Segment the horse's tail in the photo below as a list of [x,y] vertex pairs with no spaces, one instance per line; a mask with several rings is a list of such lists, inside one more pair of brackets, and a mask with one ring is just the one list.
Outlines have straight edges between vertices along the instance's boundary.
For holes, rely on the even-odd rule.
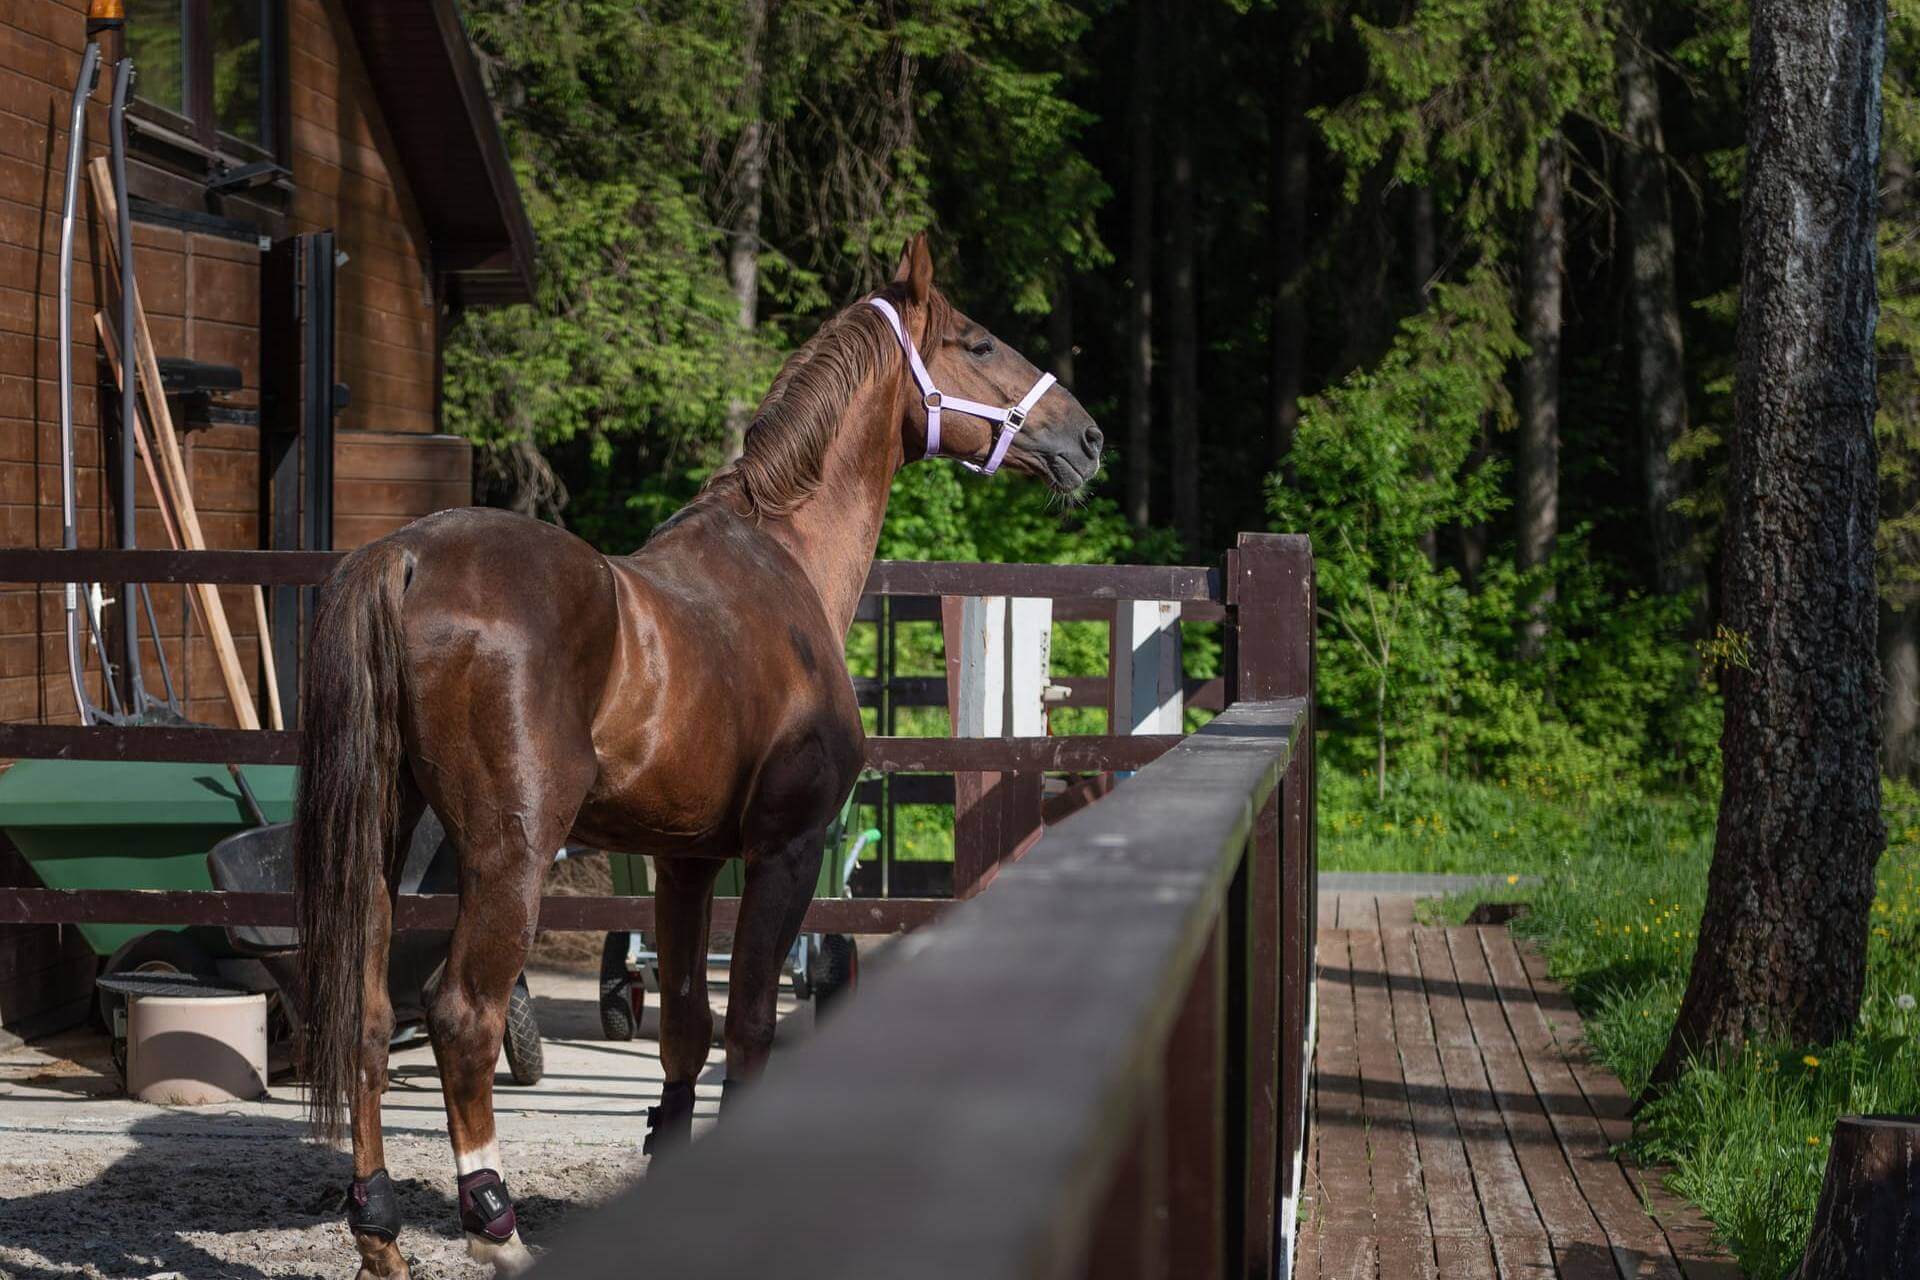
[[363,977],[376,950],[390,945],[390,932],[376,913],[385,890],[385,864],[397,823],[402,745],[400,722],[405,683],[400,603],[413,563],[412,552],[385,540],[349,555],[325,587],[312,631],[304,674],[298,798],[293,829],[303,1023],[301,1058],[308,1084],[308,1117],[319,1136],[336,1138],[361,1065]]

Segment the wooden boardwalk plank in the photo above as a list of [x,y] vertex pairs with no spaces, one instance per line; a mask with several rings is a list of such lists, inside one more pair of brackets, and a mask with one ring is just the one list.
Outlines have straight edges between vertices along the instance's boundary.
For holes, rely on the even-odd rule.
[[1539,1004],[1523,961],[1509,932],[1483,929],[1478,937],[1523,1065],[1558,1140],[1566,1163],[1615,1252],[1614,1263],[1624,1276],[1654,1280],[1682,1280],[1664,1233],[1644,1210],[1569,1065]]
[[1487,1079],[1484,1064],[1467,1019],[1444,930],[1436,928],[1417,928],[1415,953],[1430,1011],[1437,1048],[1451,1104],[1471,1167],[1484,1221],[1492,1237],[1514,1239],[1538,1237],[1544,1241],[1545,1230],[1523,1177]]
[[1505,929],[1412,927],[1410,896],[1343,892],[1328,896],[1337,927],[1319,931],[1320,1036],[1310,1097],[1316,1120],[1307,1160],[1307,1210],[1300,1228],[1294,1275],[1305,1280],[1737,1280],[1740,1274],[1711,1244],[1709,1227],[1650,1175],[1620,1162],[1613,1149],[1630,1134],[1624,1089],[1592,1056],[1569,998],[1548,976],[1537,950],[1517,944]]
[[1355,931],[1349,934],[1353,979],[1357,1055],[1367,1132],[1375,1231],[1382,1237],[1432,1236],[1421,1191],[1420,1165],[1399,1052],[1397,1048],[1380,933]]
[[1332,1251],[1334,1236],[1371,1235],[1373,1228],[1371,1174],[1368,1166],[1367,1139],[1356,1039],[1352,966],[1348,931],[1335,929],[1319,931],[1320,984],[1315,1080],[1318,1108],[1315,1125],[1319,1146],[1318,1212],[1322,1222],[1321,1243],[1323,1272],[1334,1275],[1332,1263],[1346,1256]]
[[1480,944],[1478,928],[1448,929],[1448,943],[1470,1024],[1481,1050],[1490,1085],[1529,1191],[1556,1250],[1555,1260],[1564,1275],[1582,1280],[1614,1280],[1610,1263],[1605,1257],[1605,1236],[1565,1161],[1555,1135],[1523,1065]]
[[1393,1015],[1393,1032],[1399,1047],[1409,1108],[1418,1150],[1429,1222],[1434,1237],[1484,1237],[1485,1229],[1464,1144],[1447,1089],[1409,928],[1383,933],[1382,942]]
[[[1570,997],[1548,974],[1546,958],[1538,948],[1518,945],[1517,950],[1539,1006],[1562,1055],[1596,1117],[1610,1147],[1622,1145],[1631,1135],[1630,1100],[1621,1081],[1596,1061]],[[1649,1205],[1685,1280],[1740,1280],[1740,1269],[1714,1241],[1711,1227],[1694,1208],[1663,1187],[1659,1171],[1623,1168],[1637,1202],[1643,1198]]]

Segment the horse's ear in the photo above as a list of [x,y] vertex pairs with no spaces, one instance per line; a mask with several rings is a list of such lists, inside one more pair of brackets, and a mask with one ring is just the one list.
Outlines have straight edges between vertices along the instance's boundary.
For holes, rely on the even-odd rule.
[[924,305],[929,299],[932,287],[933,263],[925,231],[915,234],[904,251],[894,278],[895,282],[907,284],[911,301],[917,305]]

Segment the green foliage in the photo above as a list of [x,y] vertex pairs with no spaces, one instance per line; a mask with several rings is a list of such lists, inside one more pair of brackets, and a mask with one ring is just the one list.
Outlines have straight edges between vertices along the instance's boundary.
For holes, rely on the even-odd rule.
[[1366,58],[1369,82],[1360,93],[1317,114],[1329,147],[1348,167],[1348,196],[1355,196],[1366,171],[1385,162],[1396,179],[1430,186],[1471,234],[1497,236],[1501,217],[1531,206],[1539,147],[1573,112],[1611,119],[1615,6],[1595,0],[1422,0],[1395,26],[1378,25],[1362,11],[1351,18]]
[[[968,248],[947,282],[964,303],[972,292],[1041,313],[1059,274],[1106,260],[1094,219],[1107,187],[1074,145],[1089,116],[1066,97],[1075,40],[1087,25],[1080,7],[1057,0],[981,5],[965,0],[927,0],[900,8],[837,0],[800,0],[771,6],[764,39],[752,45],[741,5],[730,0],[672,0],[640,10],[602,0],[476,0],[467,16],[487,65],[540,249],[536,300],[531,305],[463,313],[447,344],[444,419],[475,443],[491,497],[570,524],[608,549],[627,550],[690,495],[721,458],[727,405],[758,400],[784,352],[811,333],[828,310],[883,279],[907,236],[927,226]],[[743,336],[725,267],[731,149],[750,119],[771,131],[760,261],[761,325]],[[750,93],[750,52],[761,60],[760,96]]]
[[1429,310],[1404,322],[1398,340],[1374,370],[1359,372],[1305,404],[1289,463],[1292,481],[1278,474],[1270,481],[1269,504],[1276,528],[1309,533],[1316,551],[1321,615],[1333,625],[1320,670],[1321,700],[1348,721],[1371,720],[1382,784],[1390,740],[1424,735],[1431,721],[1417,709],[1440,707],[1457,655],[1456,638],[1468,601],[1452,570],[1432,565],[1421,541],[1444,524],[1481,521],[1501,504],[1495,467],[1463,468],[1485,417],[1505,413],[1504,366],[1520,351],[1499,281],[1482,271],[1463,284],[1438,288]]

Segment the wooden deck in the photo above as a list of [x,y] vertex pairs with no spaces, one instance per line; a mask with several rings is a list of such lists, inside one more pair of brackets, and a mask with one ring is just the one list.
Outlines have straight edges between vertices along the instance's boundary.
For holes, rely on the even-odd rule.
[[1701,1218],[1639,1170],[1624,1167],[1609,1152],[1628,1136],[1627,1099],[1619,1081],[1584,1053],[1579,1018],[1533,948],[1519,946],[1502,927],[1429,928],[1413,925],[1411,895],[1344,893],[1323,895],[1319,938],[1318,1039],[1312,1102],[1315,1117],[1295,1275],[1302,1280],[1639,1280],[1737,1280],[1741,1272],[1714,1248]]

